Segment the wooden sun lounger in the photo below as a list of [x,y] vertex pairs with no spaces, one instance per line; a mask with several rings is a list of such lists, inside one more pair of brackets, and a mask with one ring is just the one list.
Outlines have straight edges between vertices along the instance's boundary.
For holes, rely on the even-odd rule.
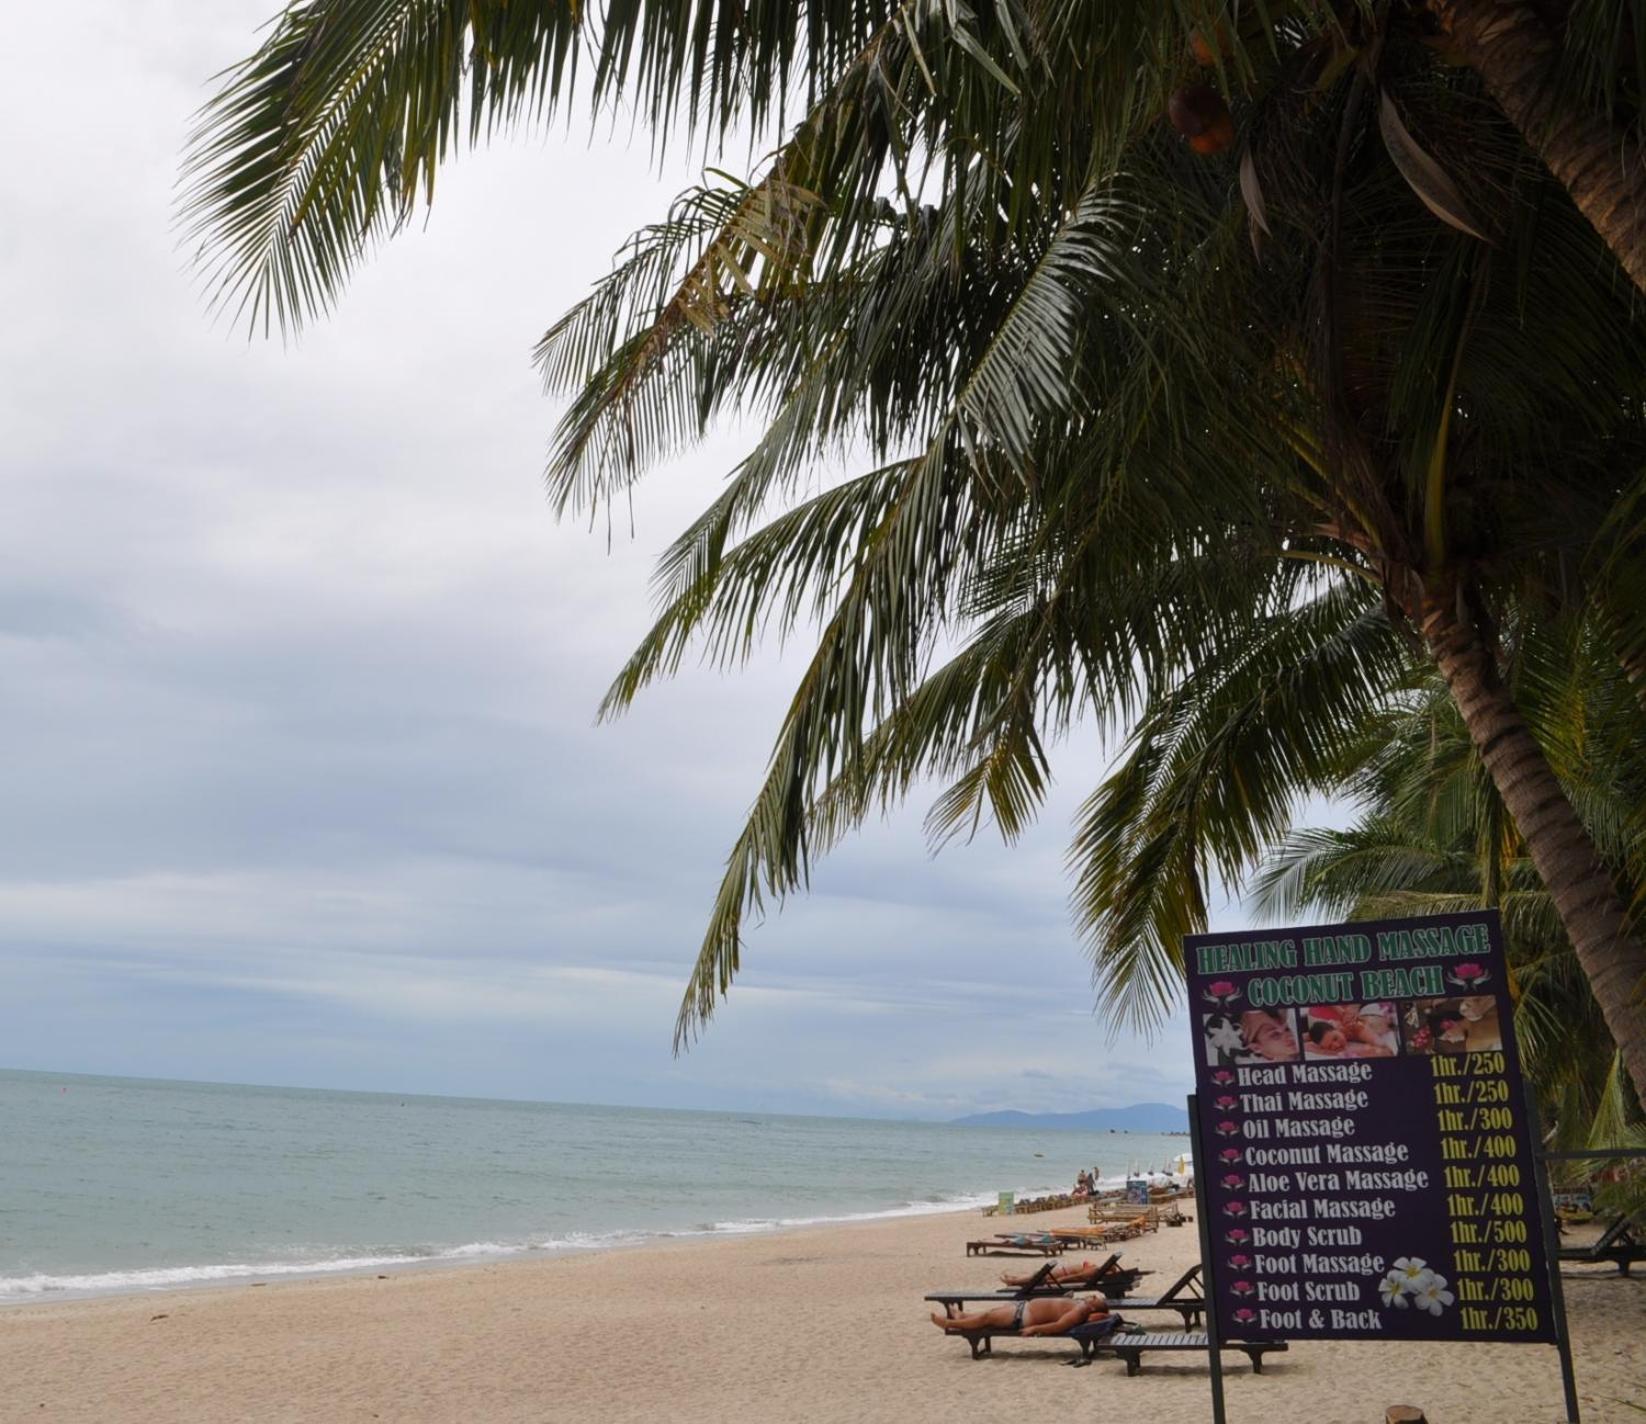
[[1633,1262],[1646,1261],[1646,1235],[1632,1217],[1622,1214],[1614,1220],[1600,1238],[1587,1247],[1570,1246],[1560,1247],[1557,1254],[1559,1262],[1577,1264],[1615,1264],[1621,1275],[1630,1276]]
[[1141,1272],[1130,1270],[1114,1274],[1132,1277],[1124,1289],[1116,1289],[1112,1278],[1085,1285],[1045,1284],[1033,1283],[1020,1288],[986,1292],[961,1291],[932,1293],[924,1297],[926,1302],[943,1304],[947,1314],[953,1314],[964,1303],[997,1304],[1025,1298],[1051,1298],[1091,1291],[1102,1293],[1124,1312],[1161,1310],[1174,1311],[1182,1317],[1184,1328],[1191,1329],[1198,1325],[1206,1305],[1200,1282],[1200,1267],[1197,1263],[1176,1280],[1164,1293],[1154,1298],[1132,1298],[1125,1295]]
[[1128,1219],[1108,1219],[1084,1228],[1055,1228],[1051,1234],[1085,1245],[1100,1245],[1110,1241],[1122,1241],[1134,1238],[1153,1228],[1142,1224],[1142,1216],[1141,1212]]
[[966,1255],[1021,1255],[1038,1254],[1044,1256],[1060,1255],[1068,1249],[1070,1243],[1048,1236],[1025,1234],[1002,1234],[996,1237],[966,1242]]
[[[1115,1282],[1096,1284],[1050,1284],[991,1290],[968,1288],[930,1293],[923,1298],[926,1302],[943,1304],[947,1313],[952,1314],[964,1303],[981,1303],[996,1305],[1026,1299],[1052,1299],[1094,1293],[1102,1294],[1118,1307],[1131,1308],[1133,1302],[1126,1294]],[[1150,1308],[1153,1303],[1145,1301],[1144,1308]]]
[[[1112,1336],[1096,1345],[1094,1349],[1113,1353],[1125,1361],[1128,1377],[1140,1373],[1143,1354],[1154,1351],[1175,1353],[1188,1352],[1208,1352],[1210,1347],[1209,1336],[1203,1332],[1178,1332],[1174,1331]],[[1222,1352],[1242,1351],[1250,1359],[1254,1373],[1263,1373],[1263,1357],[1266,1353],[1287,1351],[1290,1345],[1284,1341],[1237,1341],[1223,1343]]]
[[[1110,1319],[1085,1323],[1061,1335],[1029,1337],[1038,1341],[1071,1340],[1081,1347],[1081,1364],[1088,1363],[1098,1354],[1112,1354],[1126,1363],[1128,1377],[1140,1373],[1143,1355],[1150,1352],[1177,1353],[1207,1353],[1210,1348],[1209,1336],[1205,1332],[1167,1331],[1120,1334]],[[1018,1338],[1021,1332],[1013,1329],[988,1328],[974,1331],[952,1331],[968,1342],[973,1361],[992,1355],[992,1344],[995,1338]],[[1264,1354],[1287,1351],[1290,1345],[1284,1341],[1239,1341],[1226,1343],[1221,1347],[1224,1352],[1241,1351],[1250,1359],[1254,1373],[1262,1374]]]
[[1143,1299],[1123,1299],[1117,1302],[1125,1311],[1160,1310],[1174,1310],[1182,1317],[1185,1329],[1191,1330],[1198,1326],[1206,1307],[1206,1303],[1201,1281],[1201,1263],[1197,1262],[1187,1270],[1163,1292],[1158,1297]]
[[1071,1246],[1090,1248],[1101,1247],[1112,1239],[1124,1239],[1126,1233],[1115,1230],[1113,1224],[1105,1226],[1096,1226],[1080,1228],[1054,1228],[1047,1233]]
[[[1003,1294],[1025,1295],[1034,1289],[1044,1287],[1050,1290],[1062,1289],[1061,1283],[1055,1284],[1049,1282],[1049,1278],[1058,1267],[1058,1263],[1048,1260],[1022,1285]],[[1133,1268],[1119,1268],[1120,1252],[1112,1253],[1089,1273],[1093,1277],[1109,1274],[1135,1277],[1141,1273]]]
[[[1083,1323],[1060,1335],[1028,1337],[1036,1341],[1072,1341],[1080,1346],[1082,1361],[1090,1360],[1094,1350],[1107,1346],[1113,1338],[1118,1323],[1112,1316],[1100,1320]],[[1020,1331],[1008,1327],[948,1332],[965,1340],[970,1347],[972,1360],[977,1360],[992,1354],[992,1343],[995,1338],[1020,1338]]]
[[1158,1229],[1161,1217],[1160,1205],[1119,1202],[1093,1203],[1088,1209],[1088,1220],[1094,1224],[1136,1227],[1139,1231],[1154,1231]]

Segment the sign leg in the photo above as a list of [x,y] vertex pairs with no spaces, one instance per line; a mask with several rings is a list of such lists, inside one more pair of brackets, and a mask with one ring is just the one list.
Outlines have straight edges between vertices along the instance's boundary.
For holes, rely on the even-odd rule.
[[1555,1329],[1564,1389],[1567,1424],[1580,1424],[1580,1411],[1559,1264],[1559,1248],[1546,1160],[1543,1154],[1543,1129],[1532,1093],[1528,1087],[1525,1093],[1525,1110],[1533,1146],[1534,1165]]
[[1194,1155],[1194,1182],[1197,1226],[1199,1231],[1202,1267],[1202,1289],[1207,1302],[1204,1317],[1209,1346],[1210,1377],[1212,1401],[1212,1424],[1226,1424],[1226,1420],[1217,1315],[1215,1271],[1208,1202],[1204,1186],[1213,1163],[1203,1138],[1196,1095],[1190,1094],[1187,1101],[1192,1147]]

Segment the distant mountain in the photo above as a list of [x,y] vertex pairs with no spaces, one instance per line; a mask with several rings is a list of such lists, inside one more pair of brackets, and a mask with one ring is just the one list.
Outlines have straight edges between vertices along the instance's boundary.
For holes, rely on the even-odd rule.
[[1162,1133],[1187,1131],[1187,1117],[1185,1108],[1156,1103],[1147,1103],[1118,1108],[1105,1108],[1072,1113],[1030,1113],[1014,1110],[1006,1110],[970,1115],[952,1120],[955,1125],[980,1126],[1000,1126],[1080,1131]]

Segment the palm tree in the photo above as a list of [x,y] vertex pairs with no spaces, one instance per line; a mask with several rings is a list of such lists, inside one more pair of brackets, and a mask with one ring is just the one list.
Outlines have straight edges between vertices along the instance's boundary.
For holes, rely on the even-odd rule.
[[1433,0],[1429,6],[1458,57],[1478,72],[1490,94],[1608,245],[1637,288],[1646,292],[1646,153],[1639,126],[1642,59],[1637,45],[1623,46],[1619,37],[1639,31],[1636,7],[1621,0],[1597,4],[1503,4],[1498,0]]
[[[1352,758],[1345,786],[1361,812],[1347,830],[1297,829],[1267,855],[1253,888],[1256,905],[1281,921],[1308,914],[1355,919],[1456,912],[1488,905],[1501,909],[1517,999],[1516,1024],[1522,1055],[1560,1146],[1570,1148],[1639,1145],[1646,1127],[1619,1056],[1554,908],[1442,684],[1432,676],[1369,718],[1363,732],[1369,754]],[[1508,662],[1520,705],[1550,754],[1560,779],[1624,892],[1637,901],[1646,889],[1646,823],[1641,816],[1646,722],[1624,676],[1601,642],[1586,632],[1524,624],[1513,630]]]
[[[1259,102],[1284,100],[1288,54],[1307,53],[1315,81],[1383,63],[1387,52],[1424,46],[1470,69],[1600,234],[1636,286],[1646,290],[1646,162],[1640,131],[1646,50],[1621,41],[1636,29],[1632,0],[1267,0],[1083,5],[1074,0],[1007,0],[979,9],[932,0],[811,0],[805,5],[739,0],[668,0],[596,10],[555,0],[295,0],[279,17],[261,48],[229,72],[191,140],[185,210],[220,299],[251,321],[293,326],[332,305],[352,264],[404,222],[451,152],[511,124],[548,121],[582,81],[591,113],[622,99],[645,115],[660,143],[722,138],[741,125],[780,136],[787,168],[806,167],[816,189],[870,191],[890,174],[906,179],[910,136],[966,139],[974,151],[1011,121],[1022,91],[1043,100],[1019,182],[1047,175],[1066,102],[1115,150],[1158,115],[1197,67],[1215,68],[1218,82]],[[795,106],[812,111],[791,133]]]
[[[574,11],[427,0],[319,0],[290,12],[261,52],[232,75],[194,143],[188,204],[219,294],[254,320],[292,322],[331,303],[360,248],[392,230],[459,134],[550,110],[581,72],[596,104],[626,95],[665,132],[682,112],[709,132],[805,111],[753,185],[689,193],[543,341],[544,372],[572,394],[549,476],[562,508],[610,498],[727,404],[766,411],[766,429],[726,489],[665,558],[663,615],[612,691],[613,710],[703,639],[714,656],[745,657],[759,634],[817,618],[820,644],[780,728],[769,773],[732,855],[677,1030],[683,1040],[704,1023],[739,964],[744,911],[803,885],[810,858],[863,815],[934,774],[953,783],[933,812],[939,836],[993,817],[1008,835],[1031,813],[1048,776],[1044,744],[1084,714],[1139,722],[1125,786],[1100,790],[1076,838],[1081,903],[1114,1004],[1143,1014],[1175,991],[1176,932],[1204,923],[1207,868],[1237,870],[1286,827],[1297,796],[1333,768],[1367,708],[1407,683],[1417,662],[1438,669],[1551,897],[1637,1086],[1646,1085],[1646,957],[1615,883],[1501,673],[1500,634],[1525,607],[1594,607],[1620,660],[1644,647],[1638,533],[1626,519],[1646,457],[1646,332],[1602,243],[1470,73],[1449,68],[1377,7],[1345,43],[1284,13],[1252,68],[1238,160],[1192,154],[1154,117],[1184,63],[1150,7],[823,4],[805,10],[710,3],[620,9],[596,32]],[[1179,90],[1173,118],[1205,154],[1233,139],[1214,94]],[[870,472],[809,495],[805,475],[819,453],[870,459]],[[1152,892],[1140,912],[1116,892],[1141,882]],[[1219,735],[1196,743],[1210,695]],[[933,668],[939,638],[959,649]]]

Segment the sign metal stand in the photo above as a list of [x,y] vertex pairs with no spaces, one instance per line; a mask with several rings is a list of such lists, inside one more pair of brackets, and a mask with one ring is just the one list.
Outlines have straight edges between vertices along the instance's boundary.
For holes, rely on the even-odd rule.
[[1212,1424],[1226,1424],[1226,1420],[1217,1314],[1214,1257],[1208,1199],[1203,1185],[1211,1168],[1211,1160],[1203,1137],[1196,1095],[1190,1094],[1187,1101],[1194,1165],[1196,1217],[1200,1241],[1203,1288],[1207,1303],[1203,1316],[1205,1330],[1208,1337],[1212,1402]]
[[1558,1243],[1547,1164],[1543,1151],[1543,1129],[1533,1096],[1528,1087],[1524,1092],[1524,1107],[1534,1147],[1534,1168],[1556,1335],[1556,1343],[1561,1366],[1567,1419],[1567,1424],[1580,1424],[1579,1405],[1559,1262]]

